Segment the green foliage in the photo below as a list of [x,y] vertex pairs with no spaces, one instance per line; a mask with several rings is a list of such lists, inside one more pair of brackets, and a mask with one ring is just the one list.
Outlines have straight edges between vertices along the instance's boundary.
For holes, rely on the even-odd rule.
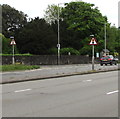
[[31,21],[29,22],[28,23],[23,29],[22,28],[18,35],[16,41],[17,39],[18,47],[19,50],[21,54],[29,52],[30,54],[34,54],[38,55],[47,54],[49,53],[49,49],[56,46],[57,42],[57,37],[54,33],[50,25],[43,19],[36,18]]
[[92,53],[92,46],[88,45],[84,46],[83,48],[81,48],[79,52],[80,52],[80,55],[91,55]]
[[83,46],[79,49],[80,55],[87,55],[85,54],[89,55],[91,54],[92,47],[90,46],[92,45],[89,45],[91,38],[89,37],[90,38],[86,38],[82,40],[81,39],[81,43]]
[[12,47],[10,44],[11,39],[9,39],[10,36],[14,36],[17,45],[15,47],[15,54],[18,54],[18,51],[22,54],[28,53],[38,55],[47,55],[45,54],[57,55],[57,48],[56,48],[58,37],[57,39],[58,31],[58,25],[57,21],[58,17],[58,8],[60,11],[60,20],[59,18],[60,31],[59,29],[60,36],[61,54],[66,54],[67,56],[69,51],[72,54],[79,55],[79,52],[82,56],[87,54],[91,55],[91,49],[92,49],[90,45],[88,45],[91,39],[90,38],[90,34],[94,34],[96,39],[97,39],[98,44],[95,48],[95,52],[101,52],[104,47],[104,23],[108,24],[107,25],[107,49],[109,49],[111,53],[118,52],[120,55],[120,29],[118,29],[114,27],[110,27],[110,25],[107,21],[107,17],[103,16],[102,15],[98,9],[93,4],[82,2],[71,2],[66,4],[65,3],[65,7],[58,7],[58,5],[49,5],[45,12],[45,19],[39,19],[38,17],[27,21],[27,17],[24,13],[13,8],[8,5],[2,5],[2,15],[3,13],[2,19],[3,33],[4,35],[0,34],[0,38],[2,38],[2,53],[5,54],[12,54]]
[[89,3],[81,2],[81,1],[79,2],[71,2],[66,4],[65,8],[63,8],[62,13],[63,18],[69,26],[68,29],[72,29],[77,31],[81,34],[81,38],[83,38],[87,37],[92,34],[94,34],[94,35],[98,33],[101,29],[101,28],[105,22],[107,18],[102,16],[102,15],[98,9],[93,7],[95,6],[94,5]]
[[17,10],[14,8],[13,8],[6,4],[3,4],[2,7],[2,32],[5,36],[5,37],[9,38],[11,36],[15,36],[17,32],[17,30],[23,27],[27,22],[27,15],[22,12]]
[[71,48],[62,48],[60,51],[61,54],[68,55],[70,53],[72,55],[79,55],[80,54],[78,50]]
[[[15,54],[15,56],[34,56],[31,54],[27,53],[25,54]],[[14,54],[0,54],[0,56],[12,56]]]
[[[96,51],[99,52],[101,52],[104,47],[104,37],[103,39],[104,34],[104,23],[108,22],[107,21],[107,18],[103,16],[102,15],[98,9],[99,8],[94,8],[96,7],[92,4],[87,3],[83,2],[70,2],[72,3],[67,3],[64,8],[61,8],[60,19],[60,38],[61,46],[64,47],[71,47],[77,50],[80,50],[81,54],[85,55],[86,53],[87,55],[89,50],[90,50],[90,46],[88,45],[90,41],[90,35],[93,34],[94,34],[97,39],[97,40],[99,43],[100,44],[96,47]],[[57,34],[57,22],[53,23],[52,22],[52,26],[55,33]],[[89,53],[90,55],[91,53],[91,52]],[[108,26],[109,28],[109,23]],[[53,10],[52,12],[54,12]],[[103,32],[101,32],[102,30]]]
[[[12,54],[12,46],[10,45],[11,39],[6,38],[4,35],[0,34],[0,38],[2,38],[2,53],[5,54]],[[15,46],[15,53],[18,53],[16,45]]]
[[116,36],[114,44],[115,42],[115,51],[117,51],[120,55],[120,29],[117,29],[117,33]]
[[49,54],[56,55],[57,55],[58,49],[56,48],[52,48],[50,49],[49,50]]
[[107,29],[107,47],[110,51],[114,52],[115,51],[115,47],[116,43],[115,44],[117,33],[117,29],[114,27],[109,27],[111,28]]
[[[106,35],[107,33],[106,38],[106,45],[108,50],[112,53],[113,53],[117,51],[119,54],[120,52],[119,48],[120,50],[120,33],[119,29],[114,26],[111,26],[107,24],[106,31]],[[105,36],[104,26],[103,28],[99,34],[97,36],[98,44],[97,49],[98,47],[99,52],[103,50],[101,49],[104,49],[105,39],[104,34]]]
[[46,9],[44,17],[46,21],[46,22],[52,24],[50,23],[55,23],[55,22],[58,18],[58,9],[61,15],[61,7],[57,7],[59,6],[52,4],[54,5],[48,5],[47,9]]
[[18,64],[20,65],[0,65],[0,69],[3,71],[13,71],[20,70],[24,70],[37,69],[41,67],[34,65],[24,65]]

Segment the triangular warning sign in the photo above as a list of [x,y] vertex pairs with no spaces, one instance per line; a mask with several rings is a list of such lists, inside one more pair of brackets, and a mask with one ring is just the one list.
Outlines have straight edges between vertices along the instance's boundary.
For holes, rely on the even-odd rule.
[[97,45],[96,39],[94,38],[92,38],[89,44],[90,45]]
[[15,40],[13,39],[10,44],[11,45],[16,45]]

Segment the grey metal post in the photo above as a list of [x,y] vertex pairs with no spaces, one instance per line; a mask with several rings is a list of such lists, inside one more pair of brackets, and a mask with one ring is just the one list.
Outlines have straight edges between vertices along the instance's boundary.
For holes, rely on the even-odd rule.
[[94,45],[92,45],[92,70],[94,70]]
[[[12,46],[12,54],[13,52],[12,59],[12,64],[15,64],[14,51],[14,46],[15,44],[14,38],[13,36],[9,37],[12,39],[11,44]],[[13,43],[12,41],[13,41],[14,41]]]
[[[92,70],[94,70],[94,43],[92,46]],[[94,38],[94,35],[89,35],[93,38]]]
[[58,46],[57,44],[58,50],[58,58],[57,63],[59,66],[60,62],[60,35],[59,30],[60,32],[59,28],[60,30],[59,26],[60,28],[59,21],[59,3],[58,6]]
[[12,60],[12,64],[15,64],[14,52],[14,44],[13,47],[13,55]]
[[105,57],[106,55],[106,22],[104,25],[105,35],[104,33],[105,37],[104,35],[105,39]]

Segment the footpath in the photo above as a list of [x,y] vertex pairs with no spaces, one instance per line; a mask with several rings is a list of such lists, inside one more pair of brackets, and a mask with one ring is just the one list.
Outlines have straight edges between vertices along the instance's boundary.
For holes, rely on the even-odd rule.
[[76,75],[88,74],[93,73],[104,72],[108,71],[112,71],[120,69],[120,67],[118,65],[114,65],[110,66],[111,65],[105,66],[100,66],[99,64],[95,64],[94,67],[95,70],[93,72],[92,67],[92,65],[90,64],[76,64],[74,65],[54,65],[44,66],[40,66],[40,69],[30,70],[20,71],[8,72],[4,72],[0,73],[1,77],[0,84],[13,83],[27,81],[31,81],[44,79],[60,77]]

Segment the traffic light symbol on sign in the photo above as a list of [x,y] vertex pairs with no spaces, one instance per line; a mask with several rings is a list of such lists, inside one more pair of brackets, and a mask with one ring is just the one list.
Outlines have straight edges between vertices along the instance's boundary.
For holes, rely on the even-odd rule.
[[11,45],[16,45],[15,40],[13,39],[10,44]]
[[94,38],[92,38],[90,42],[90,45],[97,45],[96,39]]

